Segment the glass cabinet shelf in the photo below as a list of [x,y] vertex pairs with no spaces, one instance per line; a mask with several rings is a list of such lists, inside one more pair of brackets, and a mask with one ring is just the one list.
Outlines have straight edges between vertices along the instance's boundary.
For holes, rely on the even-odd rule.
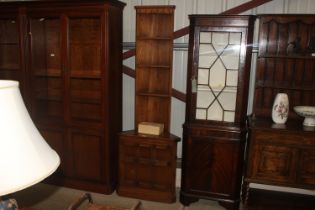
[[237,91],[237,87],[220,86],[212,87],[211,87],[203,85],[198,85],[197,90],[198,91],[208,91],[219,92],[223,92],[236,93]]

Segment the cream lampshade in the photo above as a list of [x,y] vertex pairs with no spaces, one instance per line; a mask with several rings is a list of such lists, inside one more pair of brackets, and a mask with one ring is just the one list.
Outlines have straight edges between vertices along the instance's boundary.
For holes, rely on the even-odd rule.
[[59,155],[53,150],[52,150],[37,130],[30,117],[22,99],[19,89],[19,83],[16,81],[4,80],[0,80],[0,149],[1,153],[0,164],[0,196],[18,191],[28,187],[41,181],[50,175],[56,170],[60,163]]

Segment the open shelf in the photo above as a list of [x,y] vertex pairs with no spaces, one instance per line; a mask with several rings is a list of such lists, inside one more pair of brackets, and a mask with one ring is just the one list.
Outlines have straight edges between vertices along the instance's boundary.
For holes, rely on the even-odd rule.
[[173,38],[171,37],[161,37],[157,36],[153,37],[140,36],[136,38],[142,41],[151,41],[149,40],[156,41],[160,41],[158,40],[163,41],[172,41],[173,43]]
[[62,76],[62,72],[61,69],[38,69],[40,70],[34,69],[34,75],[38,77],[60,77]]
[[85,78],[96,79],[100,79],[101,77],[101,72],[98,70],[89,71],[83,70],[75,70],[70,72],[70,77],[73,78]]
[[296,55],[292,54],[286,55],[268,54],[263,54],[258,56],[258,59],[262,58],[266,58],[281,59],[315,59],[315,53],[314,55],[310,54],[294,54]]
[[152,65],[159,66],[169,66],[170,63],[172,63],[171,58],[172,60],[172,55],[170,55],[170,51],[172,51],[173,46],[173,42],[168,41],[154,40],[137,40],[136,49],[137,61],[137,65],[144,65],[148,66]]
[[163,8],[159,8],[161,9],[156,8],[154,9],[154,13],[145,10],[137,9],[139,7],[136,7],[137,11],[137,18],[138,22],[136,26],[137,35],[137,40],[142,38],[140,37],[148,37],[146,38],[153,37],[162,37],[166,39],[172,39],[173,37],[173,30],[166,30],[169,28],[173,28],[173,19],[172,14],[175,7]]
[[[296,16],[294,15],[262,16],[260,25],[259,50],[257,65],[255,91],[253,110],[254,114],[258,117],[270,117],[274,99],[277,93],[287,93],[289,98],[290,108],[289,118],[296,117],[293,106],[304,105],[315,106],[315,56],[310,50],[309,44],[315,36],[314,29],[314,17],[310,15],[304,15]],[[294,48],[295,44],[299,48]]]
[[141,91],[137,92],[138,97],[139,96],[143,96],[158,97],[163,97],[167,98],[171,96],[169,94],[165,94],[156,92],[139,92]]
[[170,70],[171,68],[171,66],[167,65],[151,64],[139,64],[135,67],[140,68],[156,68],[160,70]]
[[3,71],[15,71],[20,70],[20,69],[18,64],[3,64],[5,65],[0,65],[0,70]]
[[291,82],[287,81],[270,81],[260,80],[256,82],[255,87],[258,88],[267,88],[280,89],[284,89],[302,91],[315,91],[315,83],[311,84],[303,83],[304,84],[299,84],[297,85]]

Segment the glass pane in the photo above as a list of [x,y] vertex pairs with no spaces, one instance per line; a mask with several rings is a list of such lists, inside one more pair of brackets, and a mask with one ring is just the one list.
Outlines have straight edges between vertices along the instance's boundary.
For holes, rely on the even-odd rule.
[[32,52],[32,71],[37,75],[61,76],[61,64],[60,49],[61,45],[60,40],[60,19],[49,19],[39,18],[37,19],[31,19],[30,24]]
[[210,70],[210,73],[209,86],[216,91],[219,91],[223,89],[225,85],[226,75],[226,70],[221,61],[222,60],[217,60],[217,61]]
[[212,34],[211,32],[200,32],[200,43],[211,43],[212,37],[211,38]]
[[230,122],[234,122],[235,112],[227,111],[224,112],[224,117],[223,121]]
[[197,101],[197,107],[200,108],[208,108],[215,99],[215,97],[211,91],[209,90],[211,89],[205,89],[204,87],[203,91],[199,86],[198,90]]
[[203,109],[197,109],[196,112],[196,119],[200,119],[204,120],[208,119],[206,118],[207,116],[207,110]]
[[213,32],[212,39],[212,43],[216,51],[220,54],[227,46],[229,42],[229,33],[223,32]]
[[210,68],[211,66],[217,58],[217,56],[216,52],[211,44],[201,44],[199,50],[199,67]]
[[215,101],[208,109],[207,118],[209,120],[222,121],[223,116],[223,112],[222,108],[218,102],[219,101]]
[[240,55],[241,33],[227,32],[200,32],[199,43],[199,53],[197,87],[196,116],[196,119],[221,121],[234,122],[237,92],[238,75]]
[[229,90],[224,90],[218,97],[218,99],[222,105],[224,110],[235,111],[236,99],[236,89],[231,89]]
[[227,46],[223,53],[222,52],[221,58],[227,70],[228,69],[238,69],[239,67],[240,51],[240,45],[230,45],[228,46]]
[[209,70],[207,69],[199,69],[198,72],[198,84],[208,85],[209,81]]
[[31,60],[32,84],[34,92],[32,93],[34,109],[33,110],[38,119],[42,121],[63,121],[63,98],[63,75],[61,61],[61,43],[60,20],[57,16],[56,18],[34,18],[30,19],[31,49]]
[[18,70],[19,68],[19,43],[18,26],[17,22],[13,19],[0,19],[0,32],[1,30],[0,37],[0,71],[5,70],[3,71]]
[[228,70],[227,72],[227,76],[226,85],[229,86],[237,86],[238,82],[238,71],[234,71]]

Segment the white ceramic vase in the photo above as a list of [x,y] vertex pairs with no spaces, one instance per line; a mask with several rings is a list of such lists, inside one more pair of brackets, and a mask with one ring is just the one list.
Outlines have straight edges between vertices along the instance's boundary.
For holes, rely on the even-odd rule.
[[287,122],[289,111],[289,104],[288,95],[285,93],[278,93],[275,98],[274,101],[272,109],[272,118],[273,122],[279,124],[283,124]]

